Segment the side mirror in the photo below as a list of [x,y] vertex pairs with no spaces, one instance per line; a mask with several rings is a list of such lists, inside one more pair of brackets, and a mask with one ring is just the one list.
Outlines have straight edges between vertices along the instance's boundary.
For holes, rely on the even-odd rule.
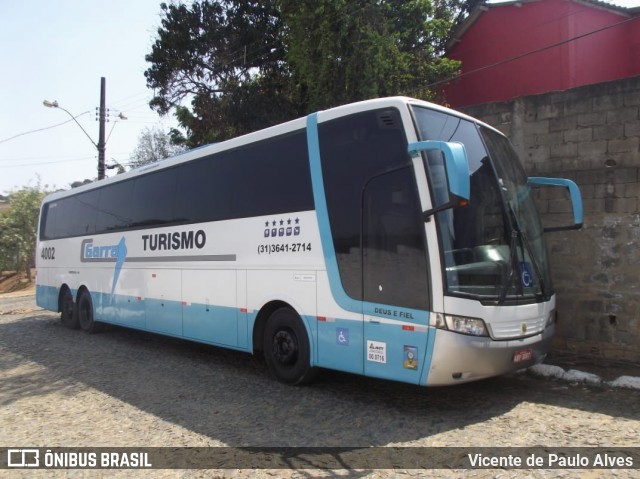
[[440,151],[444,157],[445,170],[450,200],[446,203],[424,212],[423,216],[426,221],[435,213],[457,206],[466,204],[470,197],[470,182],[468,158],[463,144],[459,143],[438,141],[421,141],[408,144],[408,153],[413,157],[423,152],[436,151]]
[[528,177],[528,185],[551,186],[557,186],[566,188],[569,192],[573,210],[574,224],[569,226],[554,227],[544,228],[544,232],[549,232],[579,229],[583,226],[583,206],[581,194],[579,188],[576,183],[568,179],[556,178],[534,177]]

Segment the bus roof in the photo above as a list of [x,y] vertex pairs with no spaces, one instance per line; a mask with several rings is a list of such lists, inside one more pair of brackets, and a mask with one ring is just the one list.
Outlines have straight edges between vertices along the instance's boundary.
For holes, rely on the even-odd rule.
[[[116,176],[67,190],[52,193],[45,198],[44,202],[52,201],[86,191],[142,175],[150,171],[160,170],[216,153],[240,147],[255,142],[306,128],[306,117],[296,119],[221,142],[203,145],[181,153],[175,156],[136,168]],[[395,96],[366,100],[339,106],[318,112],[318,123],[363,111],[374,109],[390,107],[401,107],[407,105],[423,106],[474,122],[502,134],[503,133],[493,127],[463,113],[430,102],[402,96]]]

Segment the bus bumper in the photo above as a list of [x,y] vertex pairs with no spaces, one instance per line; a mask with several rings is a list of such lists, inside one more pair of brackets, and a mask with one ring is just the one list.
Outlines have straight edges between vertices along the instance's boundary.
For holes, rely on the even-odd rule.
[[526,338],[496,341],[488,337],[470,336],[439,329],[436,330],[432,359],[426,380],[426,386],[448,385],[467,382],[495,376],[529,367],[543,361],[551,345],[555,330],[555,325],[550,325],[540,334]]

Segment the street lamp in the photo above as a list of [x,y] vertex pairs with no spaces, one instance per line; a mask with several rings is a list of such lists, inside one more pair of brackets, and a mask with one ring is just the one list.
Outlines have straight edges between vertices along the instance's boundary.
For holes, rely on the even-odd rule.
[[[107,111],[105,107],[105,99],[106,81],[104,77],[101,77],[101,89],[99,113],[99,136],[98,143],[94,142],[91,137],[80,124],[74,115],[73,115],[67,110],[61,107],[57,101],[43,100],[43,106],[51,108],[57,108],[62,110],[68,114],[81,129],[89,139],[93,145],[98,149],[98,180],[104,179],[105,175],[105,151],[106,147],[105,132],[105,126],[107,114]],[[127,118],[122,112],[117,116],[122,120],[126,120]]]
[[43,106],[50,108],[56,108],[61,110],[67,113],[72,119],[81,129],[95,147],[98,148],[98,146],[91,137],[77,120],[76,117],[67,110],[59,105],[60,104],[56,101],[43,100]]

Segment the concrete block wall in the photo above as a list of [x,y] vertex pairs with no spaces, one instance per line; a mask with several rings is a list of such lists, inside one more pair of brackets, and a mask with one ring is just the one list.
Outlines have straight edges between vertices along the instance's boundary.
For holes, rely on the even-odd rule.
[[[490,124],[510,136],[530,176],[553,176],[573,179],[580,186],[585,210],[585,223],[582,230],[546,234],[553,267],[553,278],[557,294],[559,318],[556,347],[616,359],[625,359],[640,362],[640,76],[627,79],[587,86],[565,91],[520,98],[513,101],[481,105],[464,108],[465,112]],[[536,190],[536,198],[545,226],[571,223],[570,201],[561,188]]]

